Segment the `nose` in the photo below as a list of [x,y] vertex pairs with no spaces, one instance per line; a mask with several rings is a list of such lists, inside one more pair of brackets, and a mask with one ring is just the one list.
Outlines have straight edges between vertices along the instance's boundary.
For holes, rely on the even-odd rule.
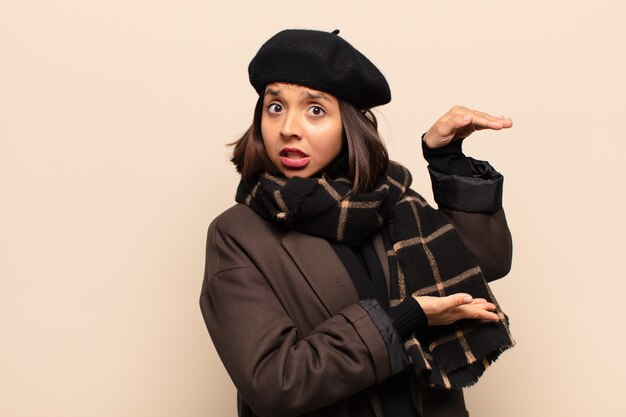
[[281,136],[286,139],[293,138],[301,138],[301,124],[298,115],[291,111],[284,112],[285,113],[280,132]]

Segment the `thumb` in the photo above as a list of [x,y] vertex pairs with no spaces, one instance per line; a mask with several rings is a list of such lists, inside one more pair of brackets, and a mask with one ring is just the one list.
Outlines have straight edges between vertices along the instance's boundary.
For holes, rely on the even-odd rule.
[[457,293],[446,297],[450,307],[455,307],[471,303],[473,299],[471,295],[464,293]]

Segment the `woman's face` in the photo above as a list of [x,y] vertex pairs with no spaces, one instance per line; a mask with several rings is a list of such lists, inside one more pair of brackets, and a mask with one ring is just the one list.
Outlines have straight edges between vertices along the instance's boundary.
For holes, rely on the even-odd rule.
[[340,154],[342,143],[342,122],[337,99],[332,95],[299,85],[284,83],[270,83],[265,89],[261,122],[261,129],[265,149],[271,161],[287,178],[298,177],[306,178],[322,170]]

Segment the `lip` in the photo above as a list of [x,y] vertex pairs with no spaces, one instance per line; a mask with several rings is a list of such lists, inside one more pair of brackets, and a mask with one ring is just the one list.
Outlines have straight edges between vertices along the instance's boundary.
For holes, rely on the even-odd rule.
[[281,162],[286,168],[299,169],[303,168],[310,163],[310,158],[307,154],[300,150],[296,148],[289,147],[285,147],[281,149],[279,154]]

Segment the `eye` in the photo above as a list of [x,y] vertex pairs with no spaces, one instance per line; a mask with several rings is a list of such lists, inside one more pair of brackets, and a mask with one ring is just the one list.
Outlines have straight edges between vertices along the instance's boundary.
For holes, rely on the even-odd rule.
[[325,112],[323,108],[319,106],[313,106],[309,108],[309,112],[314,116],[321,116],[325,114]]
[[282,106],[280,104],[276,103],[273,103],[268,106],[268,112],[271,113],[278,113],[282,110]]

